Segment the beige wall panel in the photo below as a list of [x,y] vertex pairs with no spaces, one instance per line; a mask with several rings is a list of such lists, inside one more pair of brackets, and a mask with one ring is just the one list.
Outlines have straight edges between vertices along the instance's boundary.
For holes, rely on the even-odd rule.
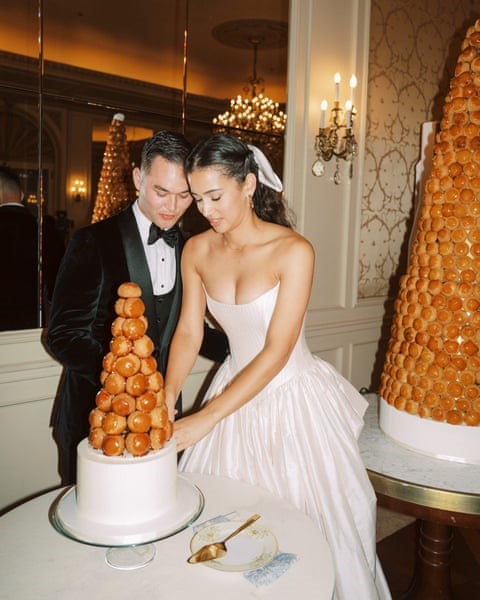
[[[289,77],[287,151],[285,162],[286,196],[297,216],[297,227],[314,245],[316,253],[316,268],[311,303],[314,321],[318,311],[335,307],[350,307],[356,304],[356,265],[358,261],[358,233],[360,221],[361,183],[362,174],[358,167],[362,162],[363,123],[365,119],[365,91],[361,82],[366,80],[369,19],[369,2],[345,0],[328,4],[328,19],[325,3],[317,1],[293,1],[291,5],[291,16],[289,70],[295,69],[295,77]],[[339,185],[333,184],[334,160],[326,164],[325,176],[314,177],[310,168],[315,160],[314,143],[320,120],[320,103],[325,97],[331,107],[334,99],[333,75],[338,71],[344,79],[339,91],[341,105],[349,96],[348,82],[352,73],[357,74],[359,85],[355,93],[359,116],[355,125],[355,132],[359,146],[359,154],[354,163],[354,176],[350,181],[346,162],[339,161],[343,182]]]

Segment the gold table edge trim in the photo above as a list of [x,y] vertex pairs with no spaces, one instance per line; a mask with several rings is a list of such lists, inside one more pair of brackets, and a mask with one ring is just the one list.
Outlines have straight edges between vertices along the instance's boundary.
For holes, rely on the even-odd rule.
[[371,470],[367,469],[370,480],[376,492],[395,499],[402,500],[425,507],[480,516],[480,494],[464,492],[459,492],[428,487],[386,476]]

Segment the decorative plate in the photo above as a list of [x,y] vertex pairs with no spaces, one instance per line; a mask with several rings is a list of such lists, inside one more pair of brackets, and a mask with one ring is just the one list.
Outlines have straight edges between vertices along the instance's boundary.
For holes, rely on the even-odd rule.
[[[266,528],[254,523],[245,530],[227,542],[227,555],[201,564],[222,571],[247,571],[257,569],[269,563],[275,556],[278,550],[278,543],[273,533]],[[209,525],[197,532],[192,539],[190,545],[192,553],[198,550],[204,545],[220,541],[241,525],[242,521],[228,521]]]

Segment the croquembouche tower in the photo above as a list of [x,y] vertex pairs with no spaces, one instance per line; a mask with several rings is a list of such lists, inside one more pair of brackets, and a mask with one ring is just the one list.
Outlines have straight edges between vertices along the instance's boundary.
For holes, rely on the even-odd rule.
[[389,344],[380,384],[380,426],[386,435],[414,450],[441,458],[480,463],[480,138],[480,19],[467,32],[445,102],[439,132],[436,139],[431,175],[427,181],[407,272],[401,279]]
[[153,355],[154,343],[146,333],[147,321],[144,315],[145,306],[140,296],[142,290],[136,283],[126,282],[119,286],[119,296],[115,304],[116,317],[112,324],[112,339],[110,343],[110,350],[103,359],[103,369],[101,375],[101,387],[96,397],[96,406],[89,415],[90,427],[89,442],[95,449],[102,449],[104,454],[111,456],[123,455],[126,450],[133,456],[143,456],[151,450],[160,450],[172,435],[173,424],[169,419],[163,391],[163,377],[157,369],[157,364]]
[[90,433],[79,445],[77,451],[77,474],[76,507],[81,516],[95,523],[115,525],[139,525],[163,515],[176,505],[176,448],[172,440],[173,424],[169,419],[163,387],[163,377],[157,369],[157,364],[153,355],[154,345],[147,333],[147,321],[144,315],[145,306],[142,300],[140,287],[131,281],[119,285],[115,311],[117,316],[112,324],[110,350],[103,359],[103,368],[100,378],[101,387],[96,396],[96,407],[91,410],[89,417]]
[[135,190],[133,185],[129,152],[125,123],[125,116],[121,113],[116,113],[113,117],[109,128],[108,137],[104,153],[98,188],[92,214],[91,222],[94,223],[119,213],[130,204],[135,197]]

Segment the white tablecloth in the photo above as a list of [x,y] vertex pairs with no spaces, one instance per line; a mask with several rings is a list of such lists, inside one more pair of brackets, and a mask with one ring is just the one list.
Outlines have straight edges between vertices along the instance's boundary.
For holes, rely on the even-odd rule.
[[60,491],[47,493],[12,510],[0,519],[0,599],[5,600],[123,600],[140,599],[199,600],[222,597],[228,600],[245,600],[253,598],[283,600],[331,600],[334,577],[330,552],[320,530],[311,519],[287,503],[259,488],[228,479],[187,473],[188,478],[200,488],[205,496],[205,507],[196,524],[222,514],[236,511],[243,517],[257,512],[262,515],[261,523],[272,531],[277,538],[280,552],[295,553],[298,558],[283,575],[266,587],[257,587],[245,578],[243,573],[218,571],[202,565],[189,565],[186,561],[190,553],[189,543],[193,535],[192,526],[172,537],[155,543],[156,555],[153,561],[144,567],[133,571],[115,570],[105,562],[106,548],[87,545],[69,539],[56,531],[49,521],[47,512]]

